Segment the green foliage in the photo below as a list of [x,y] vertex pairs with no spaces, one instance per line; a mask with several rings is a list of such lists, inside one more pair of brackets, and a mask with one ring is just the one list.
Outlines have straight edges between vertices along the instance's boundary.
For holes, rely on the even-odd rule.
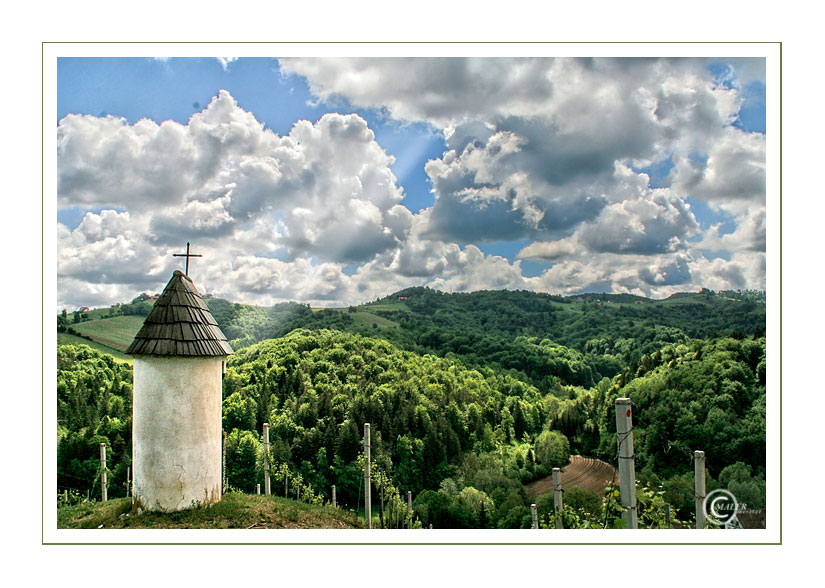
[[537,462],[550,467],[560,467],[566,464],[569,460],[570,452],[568,440],[563,434],[557,431],[544,431],[537,438],[535,444],[535,453]]
[[[406,524],[444,528],[530,528],[530,502],[523,485],[548,475],[551,467],[564,467],[572,451],[612,459],[616,450],[614,399],[626,395],[634,401],[634,435],[641,488],[638,493],[640,520],[647,527],[662,526],[664,501],[674,505],[674,518],[689,519],[693,509],[691,451],[702,448],[708,457],[709,487],[726,486],[751,508],[765,504],[765,338],[745,336],[765,323],[758,300],[728,301],[691,295],[640,305],[633,296],[583,296],[585,302],[525,292],[486,292],[452,295],[416,288],[404,291],[407,301],[385,300],[358,308],[312,312],[307,306],[292,303],[269,308],[243,306],[220,299],[206,299],[215,317],[235,348],[224,382],[223,421],[226,437],[228,485],[250,493],[262,481],[264,459],[270,463],[273,493],[281,496],[288,481],[290,498],[316,503],[329,502],[332,483],[341,507],[356,510],[364,505],[362,426],[372,423],[373,512],[377,517],[378,487],[384,487],[386,526]],[[66,346],[58,351],[58,480],[61,487],[90,489],[98,472],[98,442],[111,447],[110,497],[125,489],[125,471],[131,451],[131,367],[81,346]],[[565,495],[564,524],[568,527],[618,527],[622,525],[616,490],[609,490],[603,504],[582,489],[569,488]],[[542,526],[553,527],[552,494],[539,498]],[[730,337],[693,341],[688,336],[731,328],[739,331]],[[264,421],[270,424],[270,453],[264,456],[260,436]],[[413,513],[407,512],[406,491],[414,494]],[[71,330],[69,315],[58,317],[58,325]],[[295,326],[336,327],[339,331],[299,329]]]
[[80,492],[84,497],[88,489],[91,498],[99,497],[100,443],[107,444],[108,496],[126,496],[126,473],[131,464],[131,440],[132,366],[84,345],[65,345],[57,348],[57,421],[58,425],[57,470],[58,490],[68,489]]
[[634,410],[634,441],[638,468],[655,472],[663,480],[692,470],[691,455],[696,448],[705,451],[709,471],[715,476],[727,465],[742,462],[760,474],[765,470],[765,389],[756,371],[764,355],[765,338],[739,340],[727,337],[713,340],[695,340],[686,345],[669,346],[650,356],[646,356],[635,369],[628,369],[617,377],[613,386],[604,393],[599,425],[601,436],[600,450],[605,457],[615,454],[615,418],[612,406],[616,397],[629,397],[637,406]]
[[601,500],[598,494],[591,490],[574,486],[564,490],[563,503],[570,507],[575,511],[580,510],[589,515],[599,515],[601,507]]

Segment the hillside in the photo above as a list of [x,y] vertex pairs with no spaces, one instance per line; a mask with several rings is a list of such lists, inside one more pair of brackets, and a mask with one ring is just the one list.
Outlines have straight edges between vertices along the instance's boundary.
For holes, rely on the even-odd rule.
[[[413,492],[415,519],[438,528],[517,528],[531,525],[527,487],[567,463],[571,452],[599,458],[615,466],[615,429],[612,406],[616,396],[630,397],[638,406],[634,423],[638,478],[650,487],[660,487],[682,517],[692,508],[690,449],[702,448],[708,457],[708,483],[733,486],[755,506],[765,501],[765,305],[747,293],[683,294],[658,302],[625,295],[588,295],[565,298],[527,292],[485,292],[446,294],[424,288],[413,288],[364,306],[314,311],[305,305],[285,304],[269,308],[244,306],[217,299],[207,301],[222,329],[235,338],[224,381],[223,418],[227,450],[226,473],[229,486],[251,493],[262,480],[262,425],[269,422],[275,483],[289,482],[321,500],[329,500],[331,484],[336,484],[339,504],[356,509],[363,504],[361,435],[366,421],[372,425],[373,485],[384,486],[388,507],[406,510],[406,492]],[[94,494],[100,442],[109,447],[110,497],[123,496],[131,452],[132,366],[83,345],[58,347],[58,489]],[[125,347],[142,321],[141,314],[120,315],[113,309],[59,317],[57,325]],[[149,300],[133,303],[143,309]]]
[[155,513],[131,514],[131,503],[129,498],[118,498],[103,502],[90,502],[58,508],[57,516],[58,528],[67,529],[239,529],[336,529],[365,528],[364,523],[347,511],[326,506],[312,505],[274,496],[246,495],[233,492],[225,495],[220,502],[209,507],[173,513]]

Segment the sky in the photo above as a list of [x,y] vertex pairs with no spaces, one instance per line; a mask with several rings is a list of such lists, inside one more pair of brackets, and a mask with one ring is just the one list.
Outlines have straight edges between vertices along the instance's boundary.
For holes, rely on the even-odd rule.
[[367,302],[409,286],[426,285],[443,291],[460,292],[488,289],[522,289],[566,295],[587,292],[627,292],[661,299],[682,290],[766,289],[766,84],[764,58],[250,58],[94,58],[57,58],[57,308],[106,306],[160,290],[183,261],[171,256],[192,244],[191,276],[200,291],[244,303],[269,305],[286,300],[331,307]]

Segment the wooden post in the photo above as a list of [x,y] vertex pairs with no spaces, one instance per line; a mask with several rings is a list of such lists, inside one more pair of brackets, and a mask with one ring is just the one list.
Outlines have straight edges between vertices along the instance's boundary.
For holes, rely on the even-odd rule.
[[270,469],[269,458],[269,423],[263,423],[264,459],[264,491],[267,496],[271,495]]
[[666,528],[670,529],[671,527],[671,506],[668,502],[665,505],[665,522]]
[[412,520],[412,493],[413,492],[409,491],[407,492],[408,512],[407,516],[408,520],[408,528],[411,528]]
[[535,529],[539,529],[539,525],[537,513],[537,508],[536,504],[531,504],[530,506],[532,517],[533,528]]
[[336,496],[336,486],[334,485],[332,485],[332,505],[333,507],[337,507]]
[[632,401],[628,398],[617,398],[615,402],[618,451],[618,460],[620,479],[620,493],[622,506],[624,510],[623,517],[626,522],[626,529],[637,529],[638,525],[635,489],[635,461],[632,430]]
[[288,497],[288,471],[285,471],[284,474],[285,492],[284,496],[287,497]]
[[694,451],[695,478],[695,498],[696,520],[696,529],[703,529],[706,523],[704,508],[704,500],[706,495],[705,472],[705,456],[704,451]]
[[371,457],[370,434],[370,423],[364,423],[364,449],[366,458],[364,475],[365,479],[365,515],[368,527],[368,529],[372,529],[371,506],[371,490],[370,463]]
[[257,483],[256,486],[256,494],[259,495],[260,495],[260,483]]
[[226,431],[222,429],[222,476],[221,491],[222,495],[226,493]]
[[105,443],[100,443],[100,457],[101,479],[101,491],[102,501],[107,501],[107,488],[106,455],[106,447]]
[[554,488],[555,525],[555,529],[563,529],[562,512],[563,514],[563,505],[561,481],[561,469],[556,467],[552,469],[552,480]]

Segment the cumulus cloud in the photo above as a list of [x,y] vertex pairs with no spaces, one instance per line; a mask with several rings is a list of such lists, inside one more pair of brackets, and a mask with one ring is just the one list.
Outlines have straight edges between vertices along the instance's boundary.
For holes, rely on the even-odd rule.
[[[453,292],[484,288],[527,288],[564,294],[590,290],[662,295],[685,289],[765,286],[765,136],[735,128],[744,84],[759,78],[760,63],[733,59],[728,73],[711,72],[705,59],[392,58],[280,59],[282,73],[303,76],[319,101],[373,109],[401,122],[424,122],[443,136],[446,150],[423,167],[432,185],[434,204],[415,214],[401,204],[406,194],[393,172],[394,157],[386,152],[363,116],[330,111],[314,122],[298,120],[287,135],[274,134],[224,90],[185,124],[71,114],[58,123],[58,206],[94,208],[74,230],[58,225],[59,299],[87,302],[163,286],[175,264],[170,256],[187,240],[196,241],[209,260],[201,270],[203,288],[232,299],[262,303],[297,300],[329,304],[356,303],[422,282]],[[526,241],[515,261],[483,253],[475,244],[487,241]],[[669,175],[653,187],[647,174],[636,171],[668,159],[674,163]],[[704,202],[719,218],[702,227],[687,200]],[[542,275],[525,279],[520,263],[528,258],[552,264]],[[235,58],[217,58],[225,70]]]
[[522,258],[553,260],[564,256],[607,253],[652,255],[680,250],[687,246],[687,240],[697,234],[700,227],[688,203],[668,189],[650,189],[647,175],[633,172],[625,166],[617,165],[614,171],[614,182],[610,197],[612,203],[602,208],[595,218],[580,223],[572,236],[554,241],[537,241],[524,248],[518,256]]
[[706,156],[698,156],[692,153],[683,154],[675,158],[674,188],[688,195],[707,202],[716,207],[731,211],[743,211],[754,205],[764,205],[765,200],[766,146],[765,136],[759,133],[749,133],[729,126],[711,147]]

